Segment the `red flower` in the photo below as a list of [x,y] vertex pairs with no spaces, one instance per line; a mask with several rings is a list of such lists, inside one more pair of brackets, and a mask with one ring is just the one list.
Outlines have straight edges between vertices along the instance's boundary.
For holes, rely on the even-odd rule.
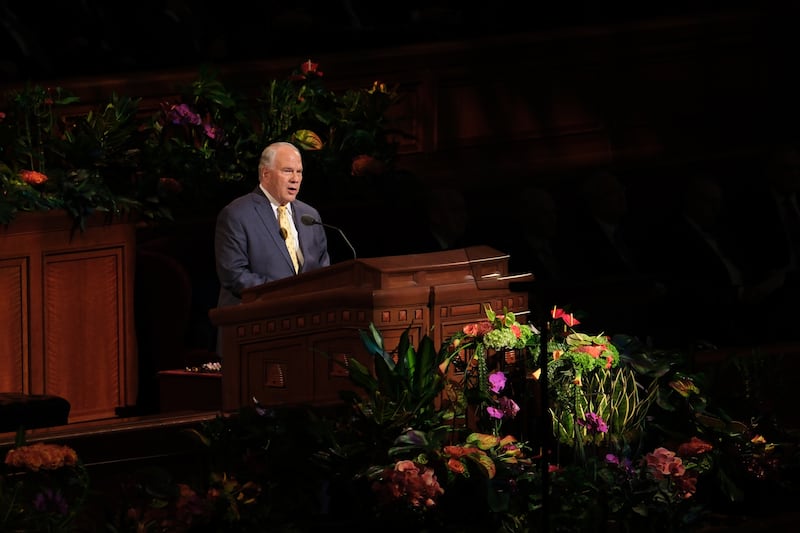
[[301,80],[308,79],[312,75],[318,77],[322,77],[324,72],[317,70],[319,65],[313,62],[309,59],[300,65],[300,73],[290,76],[290,79],[295,80]]
[[309,74],[313,74],[317,76],[322,77],[324,72],[317,70],[319,65],[313,62],[310,59],[305,62],[301,64],[301,70],[304,75],[308,76]]
[[572,313],[567,313],[562,309],[554,307],[551,313],[552,319],[557,319],[561,318],[568,326],[572,327],[581,323],[574,317]]

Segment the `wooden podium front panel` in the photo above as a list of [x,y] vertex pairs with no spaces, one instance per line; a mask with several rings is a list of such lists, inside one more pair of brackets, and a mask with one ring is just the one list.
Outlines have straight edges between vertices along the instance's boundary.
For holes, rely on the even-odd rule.
[[312,339],[310,358],[313,362],[314,370],[313,389],[313,403],[324,405],[340,401],[340,391],[349,390],[361,392],[352,382],[349,376],[349,363],[354,359],[371,370],[374,364],[363,343],[360,338],[357,328],[352,328],[317,336]]
[[244,391],[250,403],[254,397],[262,405],[286,405],[306,403],[313,397],[314,381],[313,359],[309,355],[310,348],[307,337],[294,337],[275,341],[257,343],[242,347],[241,380],[246,387]]

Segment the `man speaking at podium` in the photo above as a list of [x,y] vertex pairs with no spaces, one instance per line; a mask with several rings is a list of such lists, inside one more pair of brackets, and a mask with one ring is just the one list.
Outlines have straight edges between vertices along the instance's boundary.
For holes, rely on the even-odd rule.
[[303,177],[303,164],[299,149],[289,142],[276,142],[266,147],[261,154],[258,168],[259,184],[253,191],[234,200],[221,210],[217,218],[215,233],[215,253],[216,269],[220,284],[219,307],[240,304],[242,290],[330,265],[326,234],[322,223],[308,225],[299,223],[303,217],[312,217],[316,221],[321,221],[318,210],[297,199]]

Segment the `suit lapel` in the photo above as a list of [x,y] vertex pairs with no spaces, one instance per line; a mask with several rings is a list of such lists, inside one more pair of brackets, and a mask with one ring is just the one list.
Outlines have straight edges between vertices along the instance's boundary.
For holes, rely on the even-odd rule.
[[[261,220],[267,232],[271,236],[276,248],[293,271],[294,268],[285,241],[280,234],[280,230],[277,219],[268,198],[263,193],[258,187],[254,193],[254,201],[256,214]],[[292,216],[294,217],[294,209],[292,209]]]

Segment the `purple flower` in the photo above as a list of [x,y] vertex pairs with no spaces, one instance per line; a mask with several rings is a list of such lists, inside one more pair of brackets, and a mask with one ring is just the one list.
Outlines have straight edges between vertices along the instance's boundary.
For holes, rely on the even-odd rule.
[[504,414],[510,418],[514,418],[518,412],[519,412],[520,408],[513,399],[506,397],[500,397],[499,402],[500,408]]
[[36,495],[33,502],[33,505],[36,510],[42,512],[51,512],[65,516],[68,512],[68,505],[60,491],[54,491],[51,489],[45,489]]
[[608,464],[612,464],[617,466],[624,472],[629,475],[633,475],[634,473],[632,462],[629,458],[626,457],[622,459],[614,454],[610,453],[605,456],[605,460]]
[[586,428],[588,432],[593,434],[602,433],[606,433],[608,429],[606,422],[597,414],[592,412],[586,413],[586,414],[584,419],[579,419],[575,422],[581,426]]
[[215,140],[222,137],[222,130],[218,127],[212,124],[208,123],[203,123],[203,127],[205,135],[210,139]]
[[489,375],[489,381],[491,385],[491,391],[496,394],[500,392],[505,386],[506,382],[506,375],[502,372],[494,372]]
[[504,415],[503,411],[494,407],[490,406],[486,408],[488,413],[491,418],[500,419],[502,419]]
[[201,118],[198,114],[194,113],[188,105],[184,104],[180,104],[171,107],[168,113],[167,118],[174,124],[183,124],[200,125],[202,122]]

